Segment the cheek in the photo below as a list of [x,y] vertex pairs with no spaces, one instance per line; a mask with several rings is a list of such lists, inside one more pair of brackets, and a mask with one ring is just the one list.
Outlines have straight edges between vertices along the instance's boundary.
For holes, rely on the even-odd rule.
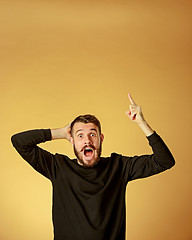
[[100,140],[97,140],[95,143],[96,148],[98,149],[99,148],[101,143]]
[[79,142],[75,142],[74,145],[75,148],[79,151],[82,149],[81,144]]

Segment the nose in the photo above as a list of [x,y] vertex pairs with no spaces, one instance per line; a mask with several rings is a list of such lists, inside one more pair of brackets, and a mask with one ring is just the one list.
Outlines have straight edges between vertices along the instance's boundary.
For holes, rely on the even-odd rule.
[[84,143],[85,145],[90,144],[92,143],[90,138],[89,135],[86,135],[84,139]]

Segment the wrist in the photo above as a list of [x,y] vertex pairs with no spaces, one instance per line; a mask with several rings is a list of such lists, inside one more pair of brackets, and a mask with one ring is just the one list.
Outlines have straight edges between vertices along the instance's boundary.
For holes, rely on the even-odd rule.
[[51,132],[52,140],[59,139],[66,139],[66,135],[65,130],[64,128],[59,128],[57,129],[51,129]]
[[148,125],[147,121],[145,119],[141,120],[138,124],[140,126],[144,126]]
[[144,119],[143,122],[142,120],[139,124],[138,122],[138,125],[147,137],[153,134],[154,132],[154,131]]

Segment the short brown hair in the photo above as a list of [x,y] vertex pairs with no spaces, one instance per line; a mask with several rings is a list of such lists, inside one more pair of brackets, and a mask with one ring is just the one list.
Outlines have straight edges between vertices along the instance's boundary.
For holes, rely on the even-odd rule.
[[72,123],[71,124],[71,134],[72,132],[73,127],[76,122],[89,123],[93,123],[98,127],[100,135],[101,133],[101,126],[100,122],[95,116],[90,114],[85,114],[87,115],[80,115],[74,119]]

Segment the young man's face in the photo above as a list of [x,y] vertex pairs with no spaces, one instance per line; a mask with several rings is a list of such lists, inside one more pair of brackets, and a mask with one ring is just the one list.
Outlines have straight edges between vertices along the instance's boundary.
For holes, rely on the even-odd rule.
[[75,154],[77,158],[79,164],[80,164],[86,167],[92,167],[96,165],[99,162],[101,153],[103,139],[104,137],[102,133],[100,136],[98,127],[93,123],[88,123],[76,122],[73,127],[72,134],[71,142],[73,145]]

